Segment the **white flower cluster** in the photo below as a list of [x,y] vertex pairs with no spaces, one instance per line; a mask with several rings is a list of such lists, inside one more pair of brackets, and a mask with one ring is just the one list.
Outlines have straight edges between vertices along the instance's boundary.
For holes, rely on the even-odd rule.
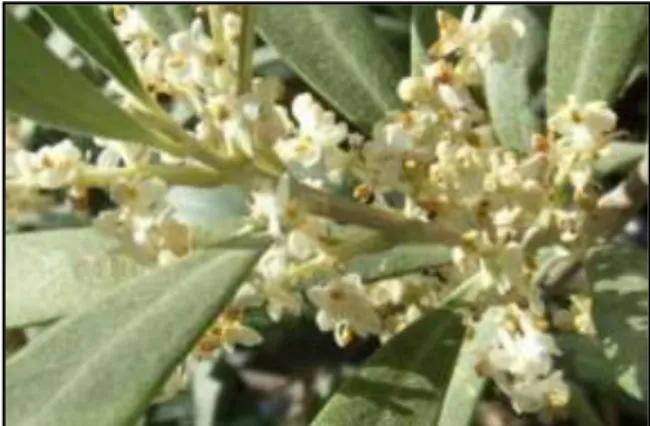
[[38,222],[42,214],[53,208],[56,203],[53,197],[39,193],[38,189],[30,186],[21,184],[24,178],[25,158],[23,142],[18,125],[6,122],[5,127],[5,218],[8,225],[23,225]]
[[515,410],[520,413],[535,413],[547,410],[560,409],[566,405],[569,399],[569,389],[563,378],[562,371],[553,371],[553,357],[559,355],[560,351],[550,335],[545,332],[546,324],[542,319],[535,319],[531,312],[526,312],[513,304],[504,308],[502,314],[502,326],[499,330],[496,344],[484,357],[478,368],[479,373],[489,375],[501,390],[509,396]]

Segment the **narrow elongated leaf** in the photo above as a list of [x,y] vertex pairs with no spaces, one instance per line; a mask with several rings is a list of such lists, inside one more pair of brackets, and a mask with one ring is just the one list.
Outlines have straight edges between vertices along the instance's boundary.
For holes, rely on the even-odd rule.
[[644,407],[647,403],[648,307],[647,297],[648,287],[647,261],[645,253],[631,246],[616,245],[602,248],[592,254],[586,264],[587,277],[591,283],[593,290],[593,315],[598,336],[593,338],[567,333],[563,333],[557,336],[557,340],[564,353],[563,360],[566,370],[577,379],[610,394],[617,396],[619,400],[632,408]]
[[5,17],[5,45],[6,63],[5,76],[6,88],[5,97],[7,108],[16,113],[51,126],[69,131],[130,141],[150,141],[154,135],[106,98],[85,78],[69,69],[47,50],[37,36],[23,24],[16,21],[9,13]]
[[648,401],[647,377],[648,371],[648,262],[645,252],[633,246],[613,245],[596,251],[589,259],[586,265],[587,278],[593,284],[594,300],[593,314],[597,332],[605,347],[606,356],[615,364],[615,370],[618,374],[618,384],[633,397]]
[[411,7],[410,48],[410,69],[412,75],[422,75],[420,69],[427,56],[427,49],[437,37],[436,10],[434,6],[429,4],[415,4]]
[[243,188],[235,186],[228,185],[217,188],[199,188],[178,186],[170,189],[167,195],[167,201],[175,208],[176,216],[181,221],[198,225],[213,225],[225,219],[234,217],[243,216],[247,213],[248,209],[246,205],[246,193]]
[[94,229],[74,229],[10,235],[6,236],[6,250],[5,295],[6,301],[5,326],[11,328],[50,321],[68,315],[93,303],[112,291],[128,278],[145,273],[146,269],[129,258],[110,254],[115,245],[113,240],[99,234]]
[[611,102],[615,99],[628,76],[630,69],[634,64],[648,28],[648,6],[643,4],[629,5],[618,5],[556,5],[553,10],[551,24],[547,69],[548,89],[547,108],[550,114],[565,102],[568,96],[574,94],[580,102],[600,100]]
[[463,342],[453,374],[444,398],[441,414],[436,426],[459,426],[470,425],[474,416],[474,410],[481,397],[487,383],[486,379],[477,375],[475,367],[478,356],[491,345],[495,337],[498,326],[496,311],[487,311],[475,328],[473,337]]
[[407,73],[406,66],[383,38],[381,33],[373,24],[367,9],[358,5],[318,5],[296,4],[259,6],[258,27],[265,40],[276,48],[286,62],[335,108],[364,131],[369,131],[373,123],[382,117],[387,110],[400,107],[396,89],[399,79]]
[[506,146],[522,151],[526,151],[532,134],[540,130],[540,120],[536,115],[531,104],[534,94],[530,85],[531,75],[541,65],[546,49],[546,32],[537,15],[530,11],[529,6],[515,5],[491,5],[484,8],[484,13],[491,13],[494,8],[504,7],[503,17],[518,19],[525,25],[525,33],[523,37],[515,42],[509,59],[505,61],[492,61],[487,68],[485,74],[485,84],[486,98],[495,131],[501,143]]
[[[384,4],[383,7],[386,11],[397,18],[403,19],[405,20],[409,18],[410,10],[413,6],[408,4]],[[374,7],[380,8],[383,6],[375,6]]]
[[94,61],[126,88],[130,90],[135,94],[144,97],[148,96],[144,91],[127,55],[124,50],[123,46],[116,36],[110,24],[97,5],[49,5],[43,4],[38,7],[50,20],[64,32]]
[[576,422],[577,426],[604,426],[604,424],[595,411],[593,407],[590,403],[584,390],[578,385],[574,383],[570,383],[570,397],[569,408],[572,414],[571,415]]
[[163,41],[172,34],[176,32],[188,30],[191,22],[195,15],[194,10],[196,6],[189,4],[159,4],[149,5],[141,4],[134,6],[142,15],[153,30],[160,36]]
[[457,315],[448,311],[440,310],[427,315],[396,336],[374,355],[356,375],[348,380],[323,409],[312,424],[316,426],[335,425],[373,426],[405,424],[412,425],[435,425],[442,409],[442,401],[458,355],[464,329],[460,319]]
[[157,271],[141,279],[136,279],[123,291],[118,291],[77,316],[64,320],[8,362],[6,372],[6,423],[17,426],[58,426],[81,425],[111,426],[133,424],[163,381],[212,319],[227,302],[256,260],[260,250],[201,253]]
[[615,172],[628,172],[637,162],[641,160],[643,156],[648,149],[647,143],[637,142],[611,142],[611,151],[609,155],[598,159],[595,165],[597,173],[601,175],[606,175]]
[[347,268],[351,271],[360,274],[364,280],[369,281],[375,280],[419,272],[426,268],[441,266],[451,262],[451,254],[447,247],[443,246],[426,244],[412,244],[408,245],[401,245],[381,252],[359,256],[353,259],[347,264]]

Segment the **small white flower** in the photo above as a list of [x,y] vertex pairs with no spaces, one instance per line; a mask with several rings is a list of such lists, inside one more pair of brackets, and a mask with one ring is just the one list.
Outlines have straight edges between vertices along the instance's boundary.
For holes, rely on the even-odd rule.
[[240,16],[232,12],[228,12],[223,15],[222,22],[224,36],[227,40],[232,41],[236,41],[236,39],[240,37],[241,33],[242,20]]
[[148,155],[149,151],[148,148],[140,144],[99,137],[95,137],[94,142],[99,146],[103,148],[96,162],[97,166],[101,168],[104,167],[108,168],[113,167],[117,167],[121,161],[127,166],[134,165],[140,163],[146,163],[149,159]]
[[336,123],[334,114],[323,109],[313,98],[311,94],[303,93],[294,98],[291,109],[293,115],[298,123],[298,133],[296,137],[280,141],[276,146],[279,155],[286,161],[298,161],[306,167],[311,167],[320,162],[324,151],[334,148],[347,137],[348,129],[346,123]]
[[250,347],[258,345],[263,341],[263,338],[259,332],[252,328],[244,325],[240,322],[229,322],[220,326],[220,337],[219,342],[221,347],[222,347],[228,352],[233,352],[236,345],[241,345],[246,347]]
[[343,322],[347,323],[352,331],[362,336],[381,333],[381,321],[372,304],[365,292],[359,275],[351,274],[331,281],[324,287],[314,287],[308,290],[307,295],[311,302],[318,307],[319,311],[316,318],[317,324],[321,330],[325,331],[334,329],[338,323]]
[[522,22],[511,18],[503,18],[504,6],[491,6],[486,9],[479,20],[474,21],[475,5],[465,7],[461,20],[443,11],[439,10],[437,15],[438,25],[440,29],[440,38],[433,46],[432,53],[438,56],[444,56],[459,49],[483,68],[491,59],[503,60],[509,57],[513,42],[524,35],[525,29]]
[[143,181],[129,182],[122,181],[117,183],[110,188],[111,198],[118,204],[122,206],[132,213],[145,213],[157,206],[163,201],[168,189],[167,185],[163,180],[156,178],[152,178]]
[[603,102],[589,102],[583,105],[579,104],[574,96],[570,96],[566,105],[556,112],[548,121],[548,125],[550,129],[562,135],[562,137],[558,142],[559,146],[575,149],[580,151],[600,149],[607,140],[607,134],[614,130],[617,122],[617,118],[614,112]]
[[433,94],[431,88],[428,83],[426,78],[422,77],[415,77],[411,76],[402,79],[399,83],[397,90],[398,95],[403,102],[408,103],[423,103],[433,101]]
[[566,405],[570,397],[570,390],[563,378],[562,372],[556,371],[548,377],[542,380],[537,381],[533,380],[527,380],[516,382],[509,391],[509,394],[513,407],[517,413],[538,413],[552,405],[552,408]]
[[119,38],[123,41],[131,41],[134,39],[151,34],[151,30],[147,22],[135,8],[122,5],[116,5],[114,8],[114,14],[119,24],[114,28]]
[[550,335],[540,331],[536,328],[531,317],[526,313],[515,307],[516,319],[520,328],[516,331],[498,329],[498,345],[488,354],[488,358],[493,368],[499,371],[506,371],[519,378],[528,377],[536,379],[551,373],[553,358],[561,353]]
[[402,303],[405,292],[405,284],[403,280],[398,278],[394,278],[396,279],[382,280],[371,285],[368,290],[368,296],[372,304],[376,307],[380,307],[394,305],[398,305]]
[[287,235],[286,248],[289,255],[297,260],[302,261],[308,260],[318,253],[318,247],[311,237],[306,233],[299,230],[293,230]]
[[302,308],[302,300],[300,296],[289,288],[287,283],[284,279],[286,273],[289,265],[288,254],[284,246],[276,246],[267,251],[257,266],[257,271],[260,273],[262,280],[261,284],[257,287],[258,294],[267,302],[267,312],[273,321],[279,321],[284,313],[287,312],[293,315],[298,315]]
[[14,163],[20,176],[28,183],[43,188],[52,189],[70,185],[74,183],[79,169],[82,165],[82,153],[71,141],[66,139],[54,145],[50,145],[42,147],[35,153],[22,150],[18,150],[14,155]]
[[286,221],[295,221],[297,218],[297,213],[290,199],[289,194],[290,185],[289,176],[285,174],[278,181],[276,188],[264,188],[251,192],[252,199],[251,210],[251,216],[257,220],[264,220],[268,226],[269,235],[279,238],[283,235],[283,223]]

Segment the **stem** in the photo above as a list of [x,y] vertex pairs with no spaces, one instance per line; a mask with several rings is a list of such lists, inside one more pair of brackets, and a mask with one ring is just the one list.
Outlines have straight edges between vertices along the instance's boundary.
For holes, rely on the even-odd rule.
[[155,177],[161,178],[169,184],[200,187],[211,187],[223,183],[223,176],[220,174],[205,168],[184,165],[178,166],[156,165],[139,166],[107,169],[91,168],[83,169],[79,174],[78,178],[78,183],[84,186],[89,186],[102,187],[111,185],[118,179],[122,178],[127,179],[141,179]]
[[388,249],[393,245],[386,240],[380,232],[363,230],[363,232],[356,233],[352,232],[344,242],[333,247],[324,249],[329,255],[341,262],[346,262],[355,257],[360,255],[372,253]]
[[252,63],[253,55],[253,51],[255,43],[255,33],[256,9],[254,5],[243,5],[241,13],[242,21],[242,32],[240,42],[238,60],[238,70],[237,93],[240,94],[250,92],[253,73],[253,67]]
[[217,5],[208,5],[208,16],[210,29],[213,42],[218,53],[226,55],[224,54],[228,53],[223,51],[226,45],[223,38],[222,21],[223,18],[222,9],[223,6]]
[[182,144],[171,142],[171,147],[167,147],[161,148],[173,155],[177,156],[181,158],[190,157],[210,167],[220,171],[226,167],[225,162],[210,151],[191,136],[177,123],[171,119],[167,113],[158,106],[155,110],[147,111],[139,111],[136,113],[139,118],[146,121],[164,135],[171,141],[177,141],[182,142]]
[[391,212],[383,211],[342,198],[311,188],[292,179],[291,184],[291,192],[299,207],[314,215],[328,217],[339,222],[361,226],[382,232],[387,239],[393,243],[410,242],[427,242],[448,245],[455,245],[460,242],[460,235],[456,232],[434,222],[423,222],[405,219]]
[[441,307],[454,306],[458,303],[475,300],[482,290],[479,286],[481,283],[482,274],[478,273],[464,281],[444,297],[440,302],[438,306]]

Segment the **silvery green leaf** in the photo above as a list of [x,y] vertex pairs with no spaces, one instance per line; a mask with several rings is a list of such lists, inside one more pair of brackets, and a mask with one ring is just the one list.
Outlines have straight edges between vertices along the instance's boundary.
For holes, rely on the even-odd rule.
[[395,91],[400,78],[406,74],[406,64],[402,63],[397,52],[393,51],[373,22],[368,10],[360,5],[318,5],[297,4],[259,6],[258,28],[264,39],[276,49],[287,63],[336,109],[367,133],[378,119],[382,118],[387,110],[398,108],[400,104]]
[[65,319],[40,336],[6,364],[6,421],[16,426],[60,426],[81,425],[112,426],[133,424],[144,411],[166,377],[185,356],[191,346],[229,300],[260,254],[258,248],[248,250],[212,251],[195,254],[174,264],[160,268],[146,276],[134,279],[109,296],[75,316]]
[[647,384],[648,364],[648,267],[647,252],[630,245],[610,245],[594,252],[589,258],[586,264],[587,278],[593,287],[594,304],[593,309],[594,320],[597,332],[605,347],[605,355],[614,362],[619,373],[617,382],[632,396],[647,402],[648,394]]
[[144,97],[148,96],[143,89],[138,76],[133,68],[121,42],[117,38],[110,23],[100,9],[94,5],[52,5],[42,4],[37,7],[62,31],[67,34],[74,43],[89,57],[126,88],[135,94]]
[[55,320],[72,314],[91,305],[116,289],[129,278],[147,273],[147,268],[124,256],[118,256],[112,252],[116,247],[115,241],[107,236],[103,236],[93,229],[82,229],[44,231],[40,232],[11,234],[5,237],[6,247],[6,296],[5,326],[13,328]]
[[116,139],[146,143],[157,136],[106,98],[87,80],[61,63],[24,24],[17,22],[9,13],[5,18],[6,89],[5,96],[7,108],[15,113],[54,127],[77,133],[103,136]]
[[597,336],[591,337],[568,333],[562,333],[557,336],[557,340],[563,351],[563,365],[569,373],[577,379],[615,397],[625,405],[636,410],[642,409],[647,404],[648,314],[648,266],[646,253],[636,247],[618,244],[606,246],[595,251],[588,259],[586,265],[587,278],[593,289],[593,315]]
[[481,398],[487,383],[486,378],[477,375],[475,367],[477,358],[492,345],[499,325],[497,321],[497,313],[493,310],[488,310],[476,325],[473,333],[473,337],[465,339],[461,347],[451,380],[445,394],[442,410],[436,426],[464,426],[472,424],[475,408]]
[[602,100],[610,103],[616,99],[637,57],[648,30],[648,6],[643,4],[613,5],[600,4],[596,5],[555,5],[552,12],[547,67],[548,92],[547,109],[550,115],[560,106],[565,103],[569,95],[575,95],[579,102]]
[[177,219],[195,225],[217,225],[223,220],[246,215],[248,211],[247,202],[247,193],[243,188],[231,185],[224,185],[217,188],[200,188],[177,186],[170,188],[166,199],[174,208]]
[[527,151],[532,134],[540,130],[540,120],[533,109],[532,102],[534,94],[531,85],[531,77],[543,63],[544,56],[546,49],[546,32],[543,25],[532,11],[530,6],[514,5],[488,5],[482,13],[489,13],[494,8],[504,7],[503,19],[518,19],[525,26],[525,32],[522,38],[515,41],[510,58],[504,61],[492,60],[485,71],[485,94],[494,129],[502,145],[521,151]]
[[349,378],[331,398],[312,423],[313,426],[336,425],[345,426],[350,425],[359,426],[370,425],[375,426],[405,424],[412,425],[435,425],[440,417],[443,402],[460,349],[464,330],[460,317],[450,311],[440,310],[426,315],[394,337],[365,363],[353,377]]

